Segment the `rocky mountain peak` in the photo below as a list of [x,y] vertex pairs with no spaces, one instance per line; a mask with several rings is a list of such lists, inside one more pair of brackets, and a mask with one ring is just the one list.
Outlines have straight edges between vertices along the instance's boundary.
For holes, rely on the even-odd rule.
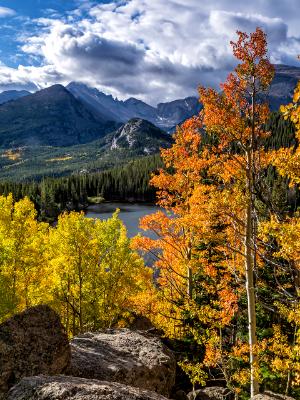
[[160,147],[168,147],[172,140],[172,138],[167,134],[150,122],[146,120],[139,118],[133,118],[123,125],[114,133],[112,137],[110,146],[111,150],[129,148],[138,151],[142,151],[142,154],[153,154],[158,152]]

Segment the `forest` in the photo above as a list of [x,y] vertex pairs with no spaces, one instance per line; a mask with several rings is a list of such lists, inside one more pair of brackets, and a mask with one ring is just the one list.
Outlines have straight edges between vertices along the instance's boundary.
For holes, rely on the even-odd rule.
[[[32,305],[47,303],[58,312],[70,337],[82,332],[117,326],[128,326],[136,315],[147,317],[155,327],[163,331],[164,336],[180,345],[191,344],[196,351],[184,353],[179,364],[194,386],[205,386],[207,381],[222,380],[237,399],[247,399],[266,389],[300,399],[300,239],[299,193],[300,175],[300,81],[295,89],[292,103],[280,108],[280,113],[271,114],[264,96],[274,76],[274,69],[267,56],[267,35],[259,27],[252,34],[237,32],[237,40],[231,43],[233,54],[239,63],[218,91],[211,88],[199,87],[199,94],[203,110],[177,128],[171,148],[161,150],[161,154],[108,171],[20,184],[2,181],[0,187],[0,290],[2,294],[0,321]],[[107,221],[87,219],[83,212],[71,211],[85,206],[89,197],[100,196],[106,199],[154,201],[156,192],[156,203],[163,209],[141,219],[141,227],[156,234],[155,240],[141,234],[130,240],[117,212]],[[156,259],[153,268],[146,267],[141,256],[150,252]],[[55,226],[48,224],[62,211]]]
[[90,173],[75,174],[68,177],[56,178],[45,178],[40,181],[23,182],[7,181],[0,181],[0,194],[5,196],[12,193],[15,200],[19,200],[27,196],[35,205],[40,220],[51,222],[57,219],[58,215],[63,211],[78,210],[83,210],[88,206],[90,199],[95,198],[102,199],[106,201],[130,201],[155,203],[155,189],[149,183],[151,173],[159,169],[163,164],[159,155],[154,155],[132,160],[128,164],[100,172]]
[[[159,154],[150,156],[142,157],[130,161],[124,165],[98,172],[76,174],[66,177],[54,178],[46,177],[40,181],[36,180],[21,182],[5,180],[0,180],[0,194],[6,196],[12,192],[14,200],[19,200],[27,196],[35,205],[39,220],[51,222],[55,221],[61,212],[74,210],[79,211],[85,209],[93,198],[105,201],[129,201],[155,203],[156,195],[155,188],[149,183],[152,174],[164,166]],[[296,143],[295,130],[292,122],[286,119],[278,112],[271,112],[264,129],[273,133],[265,139],[265,144],[268,149],[277,149],[283,147],[293,147]],[[268,171],[268,184],[277,195],[282,197],[289,206],[296,210],[298,204],[298,191],[290,191],[288,187],[288,180],[278,176],[275,169],[270,167]],[[210,141],[209,137],[200,129],[203,141]]]

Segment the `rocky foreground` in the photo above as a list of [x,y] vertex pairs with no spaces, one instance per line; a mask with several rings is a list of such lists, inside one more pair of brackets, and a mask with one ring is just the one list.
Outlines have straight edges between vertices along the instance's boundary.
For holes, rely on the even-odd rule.
[[58,400],[62,399],[67,400],[105,400],[103,399],[112,400],[122,399],[135,400],[165,400],[166,398],[156,393],[135,387],[129,386],[114,382],[109,382],[87,379],[63,376],[40,376],[25,378],[21,380],[21,382],[11,389],[8,395],[8,400]]
[[[216,400],[231,399],[231,393],[224,387],[209,387],[187,394],[182,391],[174,393],[176,374],[176,361],[174,355],[162,342],[159,338],[147,331],[132,331],[128,329],[112,329],[94,333],[87,333],[76,337],[69,343],[58,315],[49,307],[41,304],[17,315],[0,325],[0,400],[156,400]],[[256,396],[254,400],[293,400],[270,392]]]
[[176,361],[174,356],[170,350],[163,344],[159,338],[145,333],[131,331],[126,329],[118,330],[111,329],[105,332],[95,333],[86,333],[75,338],[70,342],[72,355],[70,367],[67,373],[72,376],[120,383],[154,391],[165,396],[169,396],[175,383]]

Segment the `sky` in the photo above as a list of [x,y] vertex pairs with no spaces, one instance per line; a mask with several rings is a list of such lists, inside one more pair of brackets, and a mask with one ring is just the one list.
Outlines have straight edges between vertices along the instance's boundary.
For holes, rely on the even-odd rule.
[[236,64],[231,51],[230,40],[236,40],[236,30],[251,32],[259,25],[268,35],[269,55],[273,63],[300,66],[297,56],[300,52],[300,0],[115,0],[0,0],[0,91],[14,89],[24,89],[32,91],[44,88],[56,83],[67,84],[72,81],[82,82],[121,99],[135,97],[154,105],[158,103],[197,94],[198,85],[217,87]]

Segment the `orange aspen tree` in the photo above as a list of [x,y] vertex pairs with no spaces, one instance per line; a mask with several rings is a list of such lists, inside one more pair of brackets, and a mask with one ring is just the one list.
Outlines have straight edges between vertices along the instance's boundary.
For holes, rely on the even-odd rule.
[[[144,218],[141,224],[144,229],[154,231],[158,236],[157,240],[146,238],[138,238],[134,241],[136,246],[146,251],[156,251],[158,259],[156,265],[161,273],[158,280],[160,294],[167,295],[169,301],[162,306],[165,312],[167,303],[175,305],[177,320],[184,311],[191,311],[201,316],[198,320],[205,319],[204,326],[210,321],[221,330],[228,325],[236,310],[237,298],[244,289],[247,297],[248,331],[249,345],[241,344],[243,351],[248,347],[250,368],[249,379],[252,397],[259,392],[259,370],[256,321],[255,270],[261,262],[258,256],[259,251],[256,232],[258,228],[256,203],[263,195],[263,185],[266,169],[269,164],[270,154],[264,149],[264,143],[269,134],[264,127],[270,115],[268,105],[262,102],[262,94],[267,90],[274,75],[274,70],[267,57],[266,35],[259,27],[251,35],[238,31],[238,41],[232,44],[234,56],[241,62],[221,87],[221,94],[212,89],[200,88],[200,100],[204,107],[198,118],[190,119],[178,129],[174,137],[175,143],[171,149],[162,151],[162,158],[167,168],[152,178],[152,184],[158,188],[158,204],[172,213],[170,217],[161,212]],[[226,269],[226,289],[218,293],[220,286],[216,280],[210,279],[210,290],[213,294],[213,284],[219,297],[215,303],[221,312],[217,313],[213,304],[206,308],[193,302],[193,273],[203,276],[202,289],[206,286],[205,280],[211,278],[216,271],[220,280],[222,268]],[[207,343],[206,356],[207,366],[219,363],[225,365],[226,361],[221,353],[221,335],[214,334],[214,343]],[[214,242],[214,250],[223,255],[216,263],[200,249]],[[171,319],[173,309],[169,307],[170,313],[164,317]],[[184,296],[187,287],[188,296]]]
[[[238,31],[238,42],[231,42],[234,56],[241,62],[223,85],[221,94],[212,89],[200,88],[200,100],[203,104],[203,122],[207,131],[217,137],[218,143],[214,150],[217,161],[213,173],[217,175],[223,191],[220,207],[224,206],[224,216],[229,225],[229,229],[233,229],[234,235],[240,243],[238,250],[238,256],[244,264],[244,274],[245,278],[248,308],[250,371],[251,397],[259,392],[257,346],[256,322],[254,269],[257,262],[255,232],[255,204],[259,183],[260,175],[267,165],[268,158],[263,146],[263,140],[267,135],[264,129],[269,113],[268,106],[260,101],[260,96],[268,87],[273,77],[274,71],[267,57],[267,47],[266,34],[258,27],[255,32],[249,35]],[[222,201],[227,198],[228,202]]]
[[[190,119],[178,128],[174,136],[175,142],[172,147],[161,152],[165,167],[152,177],[151,183],[158,188],[158,204],[166,210],[144,217],[141,221],[141,228],[156,233],[156,238],[138,237],[134,238],[134,247],[155,255],[156,261],[154,265],[159,271],[157,281],[157,290],[150,290],[148,298],[151,299],[151,313],[146,314],[154,323],[163,328],[168,336],[177,337],[184,335],[192,336],[205,350],[204,358],[197,366],[186,362],[182,365],[195,383],[200,378],[203,384],[206,374],[205,369],[212,367],[225,372],[223,354],[219,351],[223,347],[221,330],[229,325],[237,309],[237,295],[231,285],[233,278],[224,265],[223,249],[217,249],[217,245],[225,242],[222,226],[222,216],[219,212],[217,202],[213,200],[217,193],[214,185],[206,181],[205,175],[208,168],[216,162],[210,153],[210,145],[206,146],[201,134],[202,125],[200,117]],[[195,326],[199,324],[208,327],[198,330]]]
[[136,237],[134,241],[134,247],[153,254],[156,259],[155,265],[160,271],[158,282],[160,286],[161,301],[156,306],[157,311],[166,322],[160,322],[166,327],[168,319],[170,323],[169,334],[174,327],[181,319],[180,313],[184,310],[184,305],[179,306],[179,302],[187,297],[191,300],[193,290],[192,286],[193,260],[196,245],[199,241],[199,227],[203,230],[203,224],[196,224],[195,218],[190,215],[190,206],[189,202],[195,187],[200,181],[200,172],[203,167],[203,162],[199,157],[201,138],[199,131],[201,124],[200,119],[194,118],[185,122],[177,131],[174,137],[176,142],[170,149],[162,150],[161,155],[167,170],[160,170],[158,175],[153,176],[151,182],[158,190],[157,194],[158,198],[157,204],[166,210],[169,215],[161,211],[145,217],[141,221],[141,227],[145,230],[150,230],[155,233],[157,239],[151,239],[147,237]]

